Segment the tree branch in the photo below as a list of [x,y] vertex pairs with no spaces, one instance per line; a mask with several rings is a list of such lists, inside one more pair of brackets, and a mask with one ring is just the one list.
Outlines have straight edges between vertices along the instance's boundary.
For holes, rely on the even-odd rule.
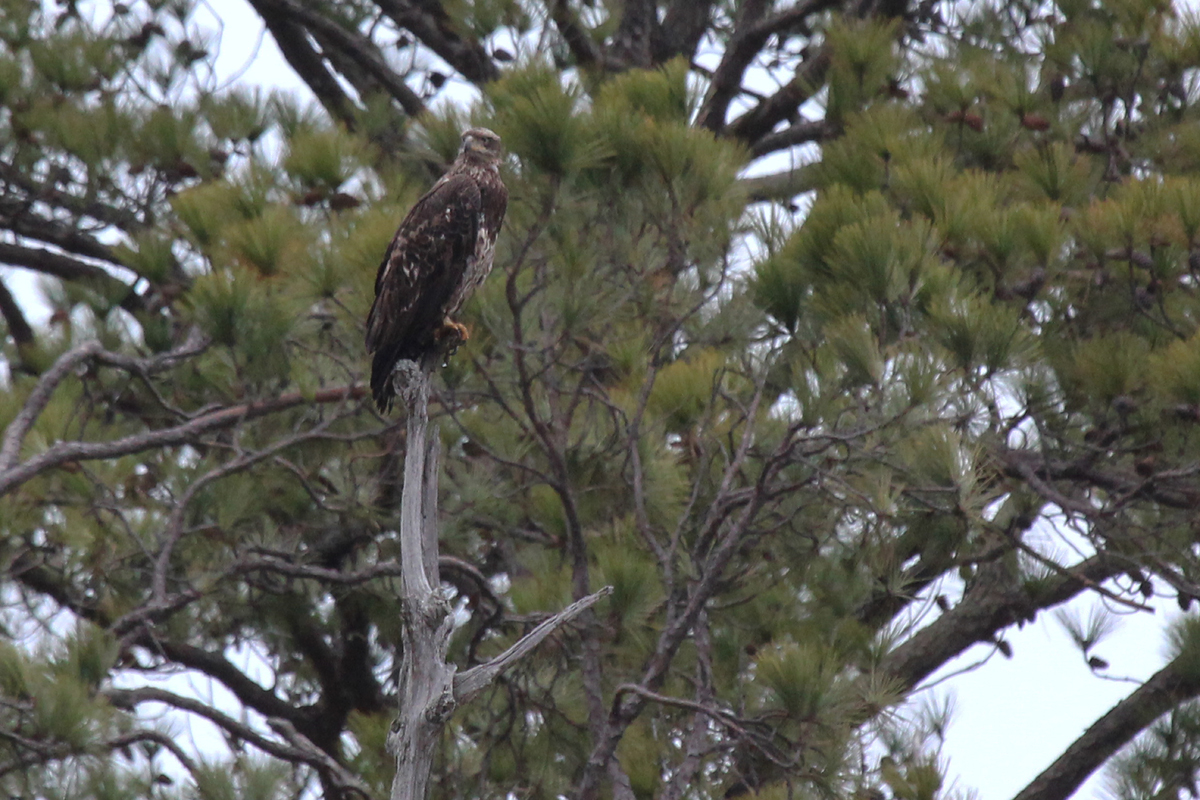
[[89,744],[86,750],[72,743],[51,743],[41,740],[36,741],[7,730],[0,730],[0,737],[23,749],[30,751],[33,755],[15,758],[11,761],[0,764],[0,777],[19,770],[23,771],[32,766],[79,755],[94,755],[97,750],[116,751],[140,742],[152,742],[166,748],[192,775],[196,772],[197,764],[179,745],[174,738],[158,731],[148,730],[135,730],[100,742]]
[[[366,387],[359,384],[317,391],[311,395],[298,392],[282,395],[276,398],[228,407],[207,413],[176,426],[134,434],[114,440],[98,442],[61,442],[22,463],[0,470],[0,497],[41,473],[68,462],[112,458],[156,448],[188,443],[201,434],[234,426],[242,422],[304,405],[342,402],[361,399],[366,393]],[[5,442],[10,437],[6,431]]]
[[610,59],[610,65],[624,69],[635,68],[649,68],[652,64],[652,40],[657,38],[658,28],[655,0],[624,0],[622,16],[612,41]]
[[132,285],[120,280],[99,266],[44,249],[0,243],[0,262],[32,270],[62,279],[91,285],[107,298],[116,302],[128,311],[137,311],[144,308],[144,298],[138,294]]
[[726,129],[728,134],[744,142],[752,144],[771,132],[779,122],[792,117],[803,103],[810,99],[820,88],[830,64],[830,54],[827,46],[823,46],[803,61],[791,80],[777,91],[731,122]]
[[[646,659],[638,685],[652,693],[661,686],[679,648],[711,599],[733,556],[745,543],[751,523],[766,498],[767,488],[784,457],[791,448],[790,437],[786,437],[768,458],[740,512],[719,537],[715,533],[728,517],[731,507],[727,499],[754,440],[754,423],[763,394],[766,378],[765,373],[757,382],[754,398],[745,414],[745,427],[738,449],[725,469],[717,495],[696,536],[697,541],[716,540],[701,564],[699,578],[694,581],[681,611],[669,610],[667,621],[651,655]],[[597,738],[580,779],[578,796],[584,800],[598,798],[600,777],[605,773],[625,730],[646,706],[647,698],[638,693],[634,697],[613,704],[601,736]]]
[[286,761],[307,763],[322,772],[331,776],[340,787],[351,789],[368,798],[373,797],[368,788],[352,773],[298,732],[295,726],[286,719],[268,717],[268,725],[287,741],[286,745],[270,739],[252,727],[221,712],[206,703],[154,687],[143,687],[136,689],[109,689],[103,693],[115,707],[130,711],[142,704],[150,702],[159,703],[202,717],[228,733],[251,744],[266,753]]
[[1057,759],[1018,794],[1014,800],[1067,800],[1092,773],[1163,714],[1200,694],[1200,675],[1193,663],[1183,664],[1184,659],[1194,663],[1194,656],[1183,655],[1175,659],[1093,724]]
[[[29,431],[48,403],[56,387],[84,361],[92,358],[143,376],[147,376],[175,362],[198,354],[206,348],[209,342],[193,327],[184,343],[176,349],[149,359],[138,359],[104,351],[98,340],[88,341],[64,353],[41,377],[27,398],[21,410],[6,428],[0,449],[0,484],[2,484],[6,473],[16,465],[20,450]],[[0,488],[0,495],[8,491]]]
[[343,124],[350,130],[354,130],[357,124],[357,107],[325,65],[321,56],[309,42],[303,28],[275,8],[271,0],[249,0],[273,37],[282,54],[296,73],[309,87],[329,115]]
[[694,57],[700,42],[708,28],[711,19],[714,0],[673,0],[667,9],[654,44],[655,50],[655,63],[661,63],[677,56],[685,56],[690,62]]
[[38,182],[11,162],[0,160],[0,178],[26,195],[29,201],[40,200],[69,212],[78,217],[88,217],[101,223],[117,227],[127,232],[132,232],[142,227],[143,223],[135,213],[125,208],[114,206],[86,197],[82,197],[59,188],[50,183]]
[[418,5],[408,0],[376,0],[380,9],[399,26],[409,31],[426,46],[449,64],[470,82],[479,85],[495,80],[501,73],[493,60],[477,41],[465,39],[455,31],[448,16],[439,2],[423,2]]
[[410,116],[418,116],[426,110],[424,102],[383,59],[374,43],[363,35],[348,29],[330,19],[291,0],[254,0],[256,8],[268,4],[284,15],[294,24],[301,24],[322,40],[332,44],[343,54],[357,64],[383,86],[391,97],[399,103]]
[[977,643],[992,640],[997,632],[1021,619],[1027,619],[1038,611],[1058,605],[1091,587],[1123,572],[1127,567],[1111,557],[1100,554],[1074,565],[1033,598],[1023,591],[1017,594],[993,584],[976,585],[959,603],[891,651],[880,664],[880,671],[896,679],[905,687],[911,688],[953,658]]
[[71,226],[55,220],[47,219],[33,212],[30,207],[32,201],[3,196],[0,200],[0,225],[18,236],[50,244],[67,252],[115,264],[120,264],[112,249],[95,238]]
[[23,312],[6,285],[0,282],[0,314],[3,318],[15,344],[19,347],[30,344],[34,341],[34,333]]
[[227,689],[245,706],[267,717],[291,718],[303,729],[307,728],[307,711],[303,708],[297,707],[255,682],[240,670],[221,653],[209,651],[197,646],[157,637],[145,629],[135,640],[135,644],[154,654],[160,654],[176,663],[199,672],[217,681]]
[[[20,450],[29,431],[48,403],[59,383],[82,363],[102,350],[102,344],[97,340],[91,340],[64,353],[40,378],[27,398],[21,410],[6,428],[0,449],[0,481],[16,465]],[[0,489],[0,494],[6,493]]]
[[587,68],[602,63],[604,55],[601,49],[571,11],[567,0],[547,0],[551,18],[575,59],[578,67]]
[[[1169,508],[1190,511],[1200,508],[1200,491],[1196,487],[1195,475],[1200,468],[1195,463],[1176,470],[1161,471],[1147,478],[1113,469],[1106,470],[1095,467],[1092,455],[1070,460],[1055,459],[1028,450],[1010,449],[999,452],[1006,474],[1022,479],[1043,498],[1058,505],[1063,509],[1087,518],[1093,518],[1109,514],[1135,498],[1146,498]],[[1051,481],[1068,481],[1087,487],[1096,487],[1106,490],[1111,496],[1108,506],[1095,506],[1068,496],[1053,485]]]
[[400,598],[402,606],[401,637],[404,656],[398,681],[399,701],[398,715],[387,738],[387,749],[396,758],[396,770],[391,789],[391,800],[422,800],[426,795],[433,758],[441,728],[454,707],[453,679],[455,668],[445,661],[453,622],[446,599],[434,589],[437,577],[430,574],[431,563],[436,570],[437,534],[436,509],[425,510],[424,505],[431,497],[436,503],[436,493],[429,493],[426,482],[437,469],[436,452],[431,452],[427,438],[431,357],[426,365],[402,360],[392,377],[399,397],[403,399],[408,412],[406,449],[399,532],[401,558]]
[[749,202],[764,202],[771,201],[789,203],[795,196],[818,189],[815,165],[803,165],[784,172],[773,174],[739,179],[738,186],[745,192]]
[[545,638],[570,622],[601,599],[612,594],[612,586],[607,586],[575,602],[542,622],[501,654],[486,662],[455,676],[454,681],[454,692],[457,702],[465,702],[475,697],[498,676],[537,647]]
[[753,143],[751,147],[751,156],[756,158],[798,145],[823,141],[832,135],[834,126],[825,120],[802,120],[782,130],[765,135]]
[[697,117],[697,125],[719,133],[723,130],[729,106],[740,90],[744,72],[766,41],[767,34],[756,37],[750,31],[770,9],[770,0],[748,0],[740,5],[734,31],[729,39],[720,63],[714,72],[705,98]]

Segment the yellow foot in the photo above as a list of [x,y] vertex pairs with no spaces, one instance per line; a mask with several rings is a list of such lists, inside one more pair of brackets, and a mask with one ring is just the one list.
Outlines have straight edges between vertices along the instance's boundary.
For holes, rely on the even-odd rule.
[[445,317],[441,326],[436,330],[434,337],[439,346],[449,355],[453,355],[461,344],[470,338],[469,329],[464,325]]
[[448,318],[444,318],[442,325],[435,333],[435,338],[440,341],[445,340],[456,340],[459,342],[464,342],[470,339],[470,330],[464,325]]

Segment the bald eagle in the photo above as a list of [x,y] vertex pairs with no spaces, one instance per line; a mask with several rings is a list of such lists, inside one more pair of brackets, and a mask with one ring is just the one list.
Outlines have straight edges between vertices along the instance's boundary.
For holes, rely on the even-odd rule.
[[371,390],[377,407],[386,414],[395,399],[391,374],[400,360],[420,362],[467,338],[467,329],[453,319],[469,295],[482,283],[492,268],[496,241],[507,206],[507,191],[498,170],[502,152],[500,137],[486,128],[470,128],[462,134],[462,146],[454,163],[429,191],[418,200],[401,223],[382,260],[375,282],[375,298],[366,323],[366,349],[372,356]]

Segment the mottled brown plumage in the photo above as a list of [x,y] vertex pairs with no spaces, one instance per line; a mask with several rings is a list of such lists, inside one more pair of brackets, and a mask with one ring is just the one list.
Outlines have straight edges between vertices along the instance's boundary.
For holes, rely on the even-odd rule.
[[475,127],[464,132],[460,154],[447,172],[408,212],[385,254],[375,281],[376,296],[367,321],[366,347],[373,356],[371,379],[372,394],[379,409],[387,413],[395,399],[391,375],[399,360],[420,362],[444,349],[448,339],[465,340],[467,330],[452,319],[472,292],[486,277],[492,267],[496,240],[506,210],[507,192],[498,170],[501,154],[500,138],[490,130]]

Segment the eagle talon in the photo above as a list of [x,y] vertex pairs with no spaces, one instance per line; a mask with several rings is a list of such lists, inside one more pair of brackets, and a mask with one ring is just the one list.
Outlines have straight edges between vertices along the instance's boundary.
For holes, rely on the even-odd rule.
[[446,342],[455,347],[469,340],[470,336],[470,332],[467,326],[447,318],[443,321],[442,325],[435,333],[435,339],[439,342]]

